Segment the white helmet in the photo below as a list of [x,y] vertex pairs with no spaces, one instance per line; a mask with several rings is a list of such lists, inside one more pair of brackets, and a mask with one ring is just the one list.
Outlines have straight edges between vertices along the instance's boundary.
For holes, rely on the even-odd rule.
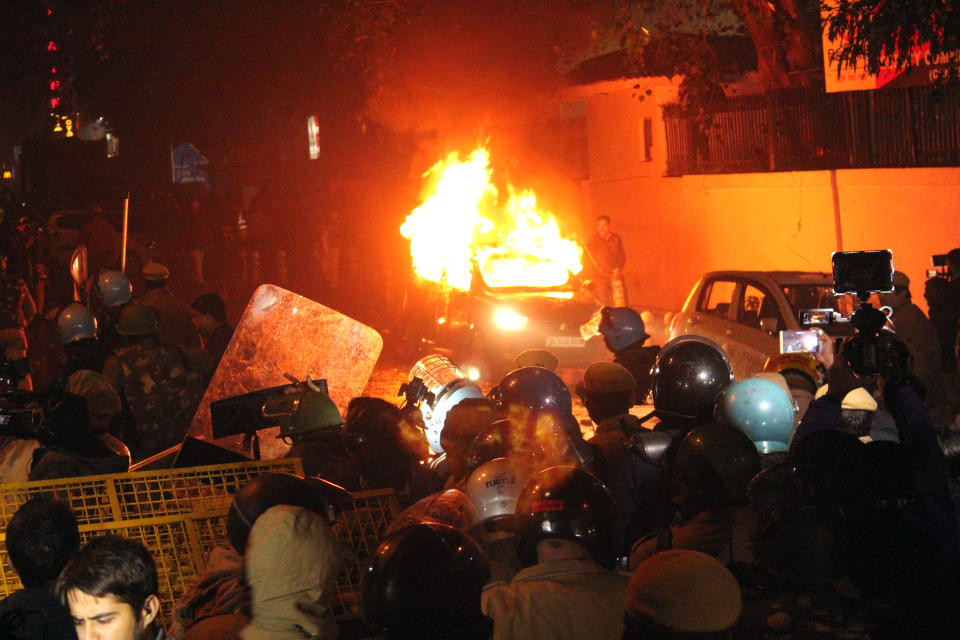
[[481,522],[496,518],[514,515],[518,497],[527,484],[536,474],[535,469],[525,461],[515,458],[502,457],[490,460],[477,467],[467,480],[464,491],[471,499],[479,511]]

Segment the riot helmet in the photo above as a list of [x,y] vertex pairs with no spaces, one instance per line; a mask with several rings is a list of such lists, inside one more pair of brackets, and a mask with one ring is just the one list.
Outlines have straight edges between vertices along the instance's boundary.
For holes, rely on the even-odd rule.
[[351,501],[350,493],[335,484],[317,478],[305,479],[294,474],[269,472],[256,477],[241,488],[235,495],[227,517],[227,535],[232,546],[240,553],[244,552],[250,530],[258,517],[271,507],[282,504],[300,507],[314,512],[332,522],[336,515],[333,505]]
[[519,495],[534,476],[536,471],[529,463],[517,458],[502,457],[487,461],[474,470],[467,480],[464,490],[476,506],[481,520],[485,521],[514,516]]
[[478,508],[467,494],[457,489],[447,489],[426,496],[400,512],[387,529],[386,535],[405,527],[422,523],[433,523],[451,526],[468,534],[482,546],[486,545],[487,539]]
[[469,536],[456,528],[436,523],[422,523],[400,529],[385,537],[368,562],[361,577],[362,614],[364,622],[397,638],[439,639],[444,638],[489,638],[492,630],[492,622],[483,616],[480,606],[482,588],[490,576],[490,566],[479,545]]
[[498,391],[495,401],[502,416],[511,418],[517,415],[516,410],[520,408],[520,414],[533,415],[547,414],[566,419],[572,412],[572,400],[569,390],[563,380],[555,373],[542,367],[523,367],[510,372],[502,379],[497,387]]
[[112,270],[108,270],[100,273],[97,278],[97,290],[104,307],[110,308],[120,306],[129,302],[132,298],[132,286],[130,280],[122,271]]
[[149,336],[157,332],[158,328],[157,316],[153,308],[147,305],[137,303],[125,306],[121,312],[118,320],[117,331],[120,335],[132,337],[138,337]]
[[57,318],[59,340],[62,345],[85,339],[94,338],[97,334],[97,321],[91,312],[84,306],[77,303],[71,303],[61,310]]
[[734,378],[727,356],[715,342],[701,336],[685,335],[671,340],[659,352],[653,371],[652,393],[656,413],[697,420],[708,421],[712,419],[717,396],[733,382]]
[[605,485],[595,476],[589,472],[574,466],[556,466],[540,471],[523,490],[518,498],[516,510],[518,525],[517,543],[520,560],[526,567],[537,563],[537,546],[540,541],[558,538],[574,542],[586,550],[602,566],[612,569],[615,563],[614,526],[617,516],[615,502]]
[[731,425],[744,432],[754,443],[761,454],[788,451],[794,425],[794,411],[792,399],[783,389],[773,382],[763,379],[751,378],[731,384],[721,395],[717,402],[717,419]]
[[650,336],[645,332],[645,326],[641,315],[631,308],[625,307],[604,307],[601,312],[601,319],[599,330],[608,348],[614,352],[618,352],[636,343],[641,343]]
[[467,464],[472,471],[487,462],[502,457],[518,458],[532,465],[537,469],[543,468],[546,464],[548,456],[543,444],[536,436],[536,432],[525,425],[508,419],[496,421],[477,435],[470,447],[467,457]]
[[399,408],[383,399],[374,397],[360,396],[353,399],[349,402],[343,426],[345,438],[348,445],[354,448],[377,446],[390,447],[399,444],[399,425],[401,417]]
[[278,394],[265,401],[262,411],[265,418],[278,418],[280,428],[278,437],[283,438],[294,437],[328,428],[340,428],[343,422],[338,409],[329,396],[321,392],[308,389],[299,393],[285,394]]
[[745,503],[747,486],[751,480],[761,469],[760,456],[752,441],[741,431],[727,424],[709,423],[698,427],[688,433],[681,443],[677,455],[676,464],[678,477],[683,487],[685,499],[700,508],[715,506],[733,506]]

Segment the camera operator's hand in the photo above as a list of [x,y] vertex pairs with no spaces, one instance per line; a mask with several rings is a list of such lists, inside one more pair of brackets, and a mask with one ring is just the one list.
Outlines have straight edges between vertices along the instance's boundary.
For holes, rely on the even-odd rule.
[[819,335],[818,351],[815,355],[817,361],[822,364],[825,370],[829,371],[833,364],[834,360],[834,338],[822,331]]
[[829,387],[826,396],[834,400],[840,404],[848,393],[854,389],[863,385],[863,381],[856,376],[850,367],[844,355],[846,343],[841,341],[838,353],[834,355],[831,352],[832,362],[827,371],[827,376]]

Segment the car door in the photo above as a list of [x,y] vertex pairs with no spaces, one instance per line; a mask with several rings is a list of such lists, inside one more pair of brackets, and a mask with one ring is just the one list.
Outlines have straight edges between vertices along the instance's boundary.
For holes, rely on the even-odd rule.
[[715,276],[705,281],[700,289],[694,307],[684,314],[678,322],[674,335],[700,335],[714,341],[726,351],[734,316],[738,283],[733,277]]
[[[767,357],[779,351],[779,329],[787,328],[774,292],[766,285],[757,281],[743,279],[738,284],[735,295],[733,321],[729,327],[726,351],[737,379],[741,379],[762,371]],[[760,322],[765,319],[769,325],[771,319],[776,320],[774,330],[768,331],[763,329]]]

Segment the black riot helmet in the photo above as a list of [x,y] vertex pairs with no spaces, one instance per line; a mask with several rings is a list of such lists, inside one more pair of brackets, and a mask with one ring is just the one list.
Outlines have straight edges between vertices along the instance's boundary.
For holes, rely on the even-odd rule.
[[696,428],[686,435],[679,447],[676,462],[677,474],[685,489],[684,497],[699,509],[714,506],[733,506],[747,503],[747,487],[753,477],[761,471],[761,460],[755,445],[743,432],[727,424],[711,423]]
[[686,335],[671,340],[661,349],[653,369],[652,395],[656,412],[668,416],[674,416],[707,422],[713,419],[716,397],[733,382],[734,377],[727,356],[715,342],[701,336]]
[[554,372],[542,367],[531,366],[517,369],[506,375],[497,386],[498,391],[496,395],[497,408],[503,417],[514,417],[516,408],[534,415],[547,414],[566,419],[572,412],[572,402],[570,392],[563,380]]
[[227,518],[227,534],[232,546],[240,553],[244,552],[250,531],[257,518],[271,507],[279,505],[288,505],[300,507],[314,512],[332,523],[336,516],[336,507],[349,503],[352,499],[350,493],[337,485],[318,478],[305,479],[294,474],[269,472],[256,477],[241,488],[234,497]]
[[386,536],[371,557],[362,575],[361,584],[362,615],[365,622],[393,638],[429,639],[462,638],[489,638],[493,623],[480,611],[481,592],[490,575],[489,563],[479,545],[467,534],[448,525],[428,522],[407,526]]
[[467,465],[472,470],[491,460],[504,457],[519,458],[539,469],[546,465],[547,453],[542,442],[537,439],[535,431],[522,424],[504,418],[495,422],[482,430],[474,439],[467,453]]
[[605,485],[594,475],[580,468],[571,466],[555,466],[543,470],[534,477],[519,496],[516,509],[519,531],[516,537],[520,560],[526,567],[537,563],[537,544],[543,540],[559,538],[573,542],[586,549],[598,563],[610,569],[615,565],[614,539],[614,524],[617,515],[615,502]]

